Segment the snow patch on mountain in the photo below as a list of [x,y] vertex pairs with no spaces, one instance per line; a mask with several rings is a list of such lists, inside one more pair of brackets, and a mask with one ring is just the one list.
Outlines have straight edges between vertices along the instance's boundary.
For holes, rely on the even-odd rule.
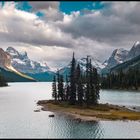
[[[93,66],[93,67],[97,68],[98,73],[102,72],[100,71],[106,66],[103,64],[97,59],[91,56],[88,56],[89,60],[90,58]],[[86,60],[87,62],[86,58],[87,60],[86,56],[85,58],[78,59],[77,58],[76,63],[80,65],[80,68],[83,72],[86,71],[86,62],[87,64]],[[60,69],[59,72],[60,74],[65,75],[63,76],[69,75],[70,71],[71,63],[71,61],[68,65]]]
[[135,42],[133,46],[130,50],[126,59],[127,60],[129,60],[139,55],[140,55],[140,42],[138,41],[136,42]]
[[128,51],[121,48],[122,49],[115,49],[112,54],[107,61],[106,59],[103,64],[105,65],[105,69],[104,67],[101,71],[103,75],[103,73],[108,73],[110,69],[114,67],[119,64],[123,63],[136,57],[140,55],[140,42],[138,41],[136,42],[135,42],[132,48]]
[[124,48],[119,48],[121,49],[115,49],[112,54],[109,58],[108,60],[107,60],[103,63],[106,67],[111,68],[117,65],[118,64],[123,63],[126,58],[128,54],[128,51],[123,49]]
[[12,47],[8,47],[6,51],[6,52],[10,54],[12,60],[11,62],[13,67],[19,71],[25,73],[40,73],[45,72],[51,69],[48,66],[46,62],[37,62],[29,59],[27,52],[19,52],[15,49]]
[[[102,71],[100,70],[102,69],[106,66],[103,64],[97,59],[91,56],[88,56],[89,60],[90,58],[93,66],[93,67],[97,68],[98,72]],[[86,59],[88,58],[80,58],[82,59],[78,59],[77,62],[78,63],[80,64],[80,68],[84,71],[86,70],[86,62],[87,64]]]

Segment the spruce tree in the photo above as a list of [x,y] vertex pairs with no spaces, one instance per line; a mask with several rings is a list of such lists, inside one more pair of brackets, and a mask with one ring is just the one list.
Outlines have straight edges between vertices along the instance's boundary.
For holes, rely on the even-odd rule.
[[[138,67],[134,68],[130,68],[126,71],[123,71],[121,68],[118,72],[114,73],[111,73],[109,74],[105,77],[103,77],[101,78],[102,88],[106,88],[115,89],[113,88],[117,89],[115,88],[120,89],[133,89],[138,90],[138,89],[140,86],[140,71]],[[110,80],[111,82],[111,87],[110,84]]]
[[[86,66],[86,71],[84,72],[81,71],[79,63],[78,65],[76,65],[76,61],[73,52],[72,62],[71,60],[70,74],[68,77],[66,74],[66,80],[65,89],[64,86],[63,76],[59,74],[59,71],[57,71],[57,80],[58,84],[57,85],[58,91],[57,93],[56,86],[56,77],[54,77],[53,84],[53,96],[55,99],[56,101],[57,99],[60,101],[66,101],[70,103],[71,105],[75,105],[77,103],[81,106],[84,102],[87,106],[91,105],[96,104],[98,103],[100,86],[99,83],[99,77],[97,71],[97,69],[92,67],[91,58],[90,61],[88,55],[86,61],[87,61]],[[107,81],[105,77],[104,79],[104,84],[106,80]],[[106,87],[106,84],[103,85]]]
[[7,86],[8,86],[8,84],[2,74],[0,72],[0,87]]
[[65,100],[68,101],[69,99],[70,93],[70,89],[68,77],[66,74],[66,80],[65,93]]
[[52,96],[55,100],[56,102],[57,100],[57,91],[56,80],[56,76],[54,76],[52,86],[52,92],[53,90]]
[[89,76],[90,72],[89,74],[90,69],[89,64],[89,59],[87,55],[86,62],[86,83],[85,96],[85,101],[87,105],[87,107],[90,103],[90,76],[89,78],[90,74]]
[[138,73],[139,75],[138,69],[135,69],[134,76],[134,84],[135,82],[134,86],[137,91],[138,89]]
[[58,100],[60,101],[64,101],[64,83],[63,76],[59,74],[59,69],[57,72],[57,79],[58,85],[57,83],[58,93]]
[[64,101],[64,84],[63,75],[60,75],[60,79],[59,90],[59,94],[62,101]]
[[100,89],[99,76],[97,72],[97,69],[95,68],[93,68],[93,79],[94,87],[94,91],[92,92],[96,92],[94,94],[94,104],[98,104],[98,101],[100,97],[99,94]]
[[78,104],[80,104],[80,106],[83,102],[83,87],[82,78],[82,74],[80,69],[80,65],[78,64],[76,71],[76,75],[77,87],[77,92]]
[[58,98],[59,102],[61,100],[60,93],[61,95],[60,90],[60,78],[59,69],[57,72],[57,84],[58,94]]
[[90,58],[89,65],[89,103],[90,105],[95,103],[96,102],[95,99],[96,101],[95,88],[96,88],[95,85],[95,78],[94,80],[95,76],[94,78],[93,67],[91,61],[91,60]]
[[76,86],[75,75],[76,61],[74,57],[74,53],[73,52],[73,56],[71,64],[70,77],[70,99],[69,100],[70,104],[73,104],[73,106],[76,102]]
[[99,85],[99,78],[97,73],[97,69],[95,67],[94,69],[91,62],[91,58],[90,61],[87,56],[87,60],[86,75],[86,102],[87,106],[94,104],[97,104],[98,103],[99,95],[100,86]]

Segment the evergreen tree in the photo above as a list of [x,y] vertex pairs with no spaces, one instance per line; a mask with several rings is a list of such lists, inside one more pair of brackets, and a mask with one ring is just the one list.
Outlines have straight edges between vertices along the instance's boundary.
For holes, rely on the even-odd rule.
[[78,104],[80,104],[80,106],[83,102],[83,87],[82,78],[82,74],[80,69],[80,65],[78,64],[76,71],[76,75],[77,87],[77,92]]
[[60,82],[60,78],[59,69],[57,72],[57,83],[58,95],[58,99],[60,102],[61,98],[60,96],[61,94],[60,90],[61,92],[60,85],[61,87]]
[[[99,76],[97,72],[97,69],[95,68],[93,68],[93,76],[92,80],[93,78],[94,90],[93,88],[94,98],[92,99],[94,102],[94,104],[97,104],[98,102],[99,96],[100,98],[99,93],[100,89],[99,80]],[[94,92],[95,92],[95,93],[94,94]]]
[[91,58],[90,61],[87,56],[87,60],[86,75],[86,102],[87,106],[89,105],[96,104],[98,103],[99,95],[100,86],[99,85],[99,77],[97,73],[97,69],[92,66]]
[[[86,71],[83,73],[80,68],[80,64],[76,65],[76,61],[74,57],[74,53],[73,52],[73,57],[71,63],[70,71],[70,75],[68,77],[66,74],[66,80],[65,89],[64,86],[63,76],[59,74],[59,70],[57,73],[57,89],[56,86],[56,77],[54,77],[53,83],[52,88],[53,86],[53,96],[55,99],[56,100],[62,101],[66,101],[73,105],[77,103],[80,105],[84,104],[83,103],[87,104],[87,106],[91,105],[96,104],[98,103],[100,86],[99,83],[99,77],[97,71],[97,69],[92,66],[91,59],[89,61],[89,59],[88,55],[86,61],[87,61],[86,66]],[[104,85],[105,88],[107,85],[108,84],[104,84],[106,80],[106,78],[105,77],[103,83]],[[57,91],[58,88],[58,93]]]
[[62,101],[64,101],[64,86],[63,82],[64,84],[63,75],[60,75],[60,79],[59,90],[59,94]]
[[90,95],[90,85],[89,72],[90,68],[89,67],[89,59],[87,55],[86,62],[86,83],[85,96],[85,101],[87,105],[87,107],[90,103],[90,97],[89,99]]
[[8,86],[8,84],[5,79],[0,72],[0,87],[7,86]]
[[135,69],[134,76],[134,85],[136,90],[138,90],[138,78],[139,74],[138,76],[139,72],[138,69]]
[[117,89],[115,88],[120,89],[133,89],[138,90],[138,89],[140,86],[140,69],[138,68],[130,68],[126,71],[121,70],[115,73],[111,73],[106,76],[107,77],[102,77],[101,80],[102,88],[109,88],[112,89],[110,88],[114,89],[113,88]]
[[91,58],[90,61],[89,65],[90,71],[90,104],[95,104],[96,102],[96,90],[95,92],[96,88],[96,84],[95,86],[96,82],[95,84],[95,77],[93,69],[94,71],[94,69],[91,63]]
[[56,102],[57,100],[57,91],[56,80],[56,76],[54,76],[52,85],[52,89],[53,91],[52,96],[55,100]]
[[74,53],[73,52],[73,56],[71,64],[70,78],[70,101],[69,99],[70,104],[75,104],[76,102],[76,86],[75,75],[76,61],[74,57]]
[[66,74],[66,80],[65,93],[65,100],[68,101],[69,99],[70,93],[70,89],[68,77]]
[[64,84],[63,76],[59,74],[59,71],[57,71],[57,79],[58,85],[57,83],[58,93],[58,100],[60,101],[64,101],[64,86],[63,82]]

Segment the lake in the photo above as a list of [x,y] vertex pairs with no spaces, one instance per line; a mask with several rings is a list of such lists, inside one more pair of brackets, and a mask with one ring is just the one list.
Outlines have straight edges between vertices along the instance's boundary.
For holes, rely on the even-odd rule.
[[[140,121],[111,121],[87,122],[82,122],[80,123],[76,121],[66,117],[57,115],[53,118],[49,118],[48,115],[53,113],[47,111],[35,112],[33,111],[41,107],[36,105],[36,103],[39,100],[51,99],[51,83],[40,82],[35,82],[33,83],[9,83],[9,87],[4,87],[0,88],[0,138],[140,138]],[[138,112],[139,111],[140,105],[140,92],[109,90],[100,90],[100,103],[109,103],[121,105],[124,105],[131,108],[135,105]]]

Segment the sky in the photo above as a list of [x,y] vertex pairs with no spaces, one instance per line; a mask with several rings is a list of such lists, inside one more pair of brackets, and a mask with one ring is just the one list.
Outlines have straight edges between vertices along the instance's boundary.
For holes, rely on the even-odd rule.
[[140,2],[136,2],[130,1],[122,2],[82,1],[75,2],[46,1],[29,1],[23,2],[17,1],[19,2],[0,2],[0,48],[6,49],[7,47],[11,46],[15,48],[19,51],[26,51],[32,60],[41,61],[46,61],[48,65],[52,68],[60,68],[68,64],[71,58],[74,51],[77,59],[90,55],[102,62],[106,60],[111,54],[114,49],[123,48],[129,50],[133,45],[136,41],[140,41]]

